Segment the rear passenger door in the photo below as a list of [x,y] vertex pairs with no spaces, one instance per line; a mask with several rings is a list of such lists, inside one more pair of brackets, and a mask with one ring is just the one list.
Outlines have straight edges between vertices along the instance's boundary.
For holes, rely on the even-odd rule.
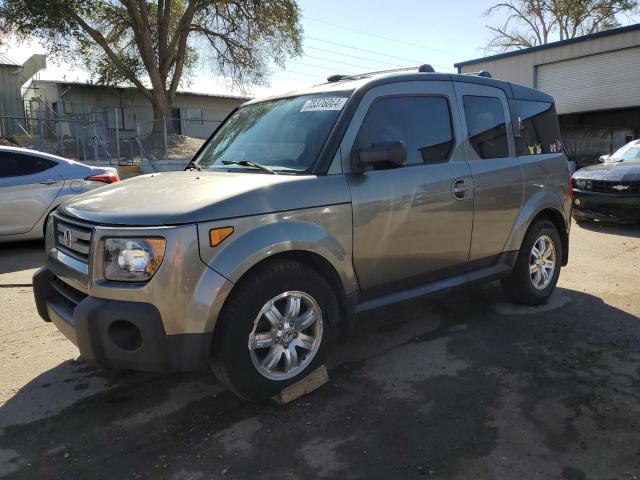
[[516,155],[507,99],[504,91],[498,88],[470,83],[455,82],[455,89],[460,108],[465,136],[465,146],[475,189],[473,227],[469,263],[470,268],[478,268],[492,263],[503,250],[521,207],[523,198],[523,176],[521,166]]
[[[415,81],[393,83],[372,88],[363,97],[341,144],[343,163],[352,197],[353,219],[353,262],[364,297],[371,297],[433,281],[465,270],[469,251],[473,210],[472,192],[464,189],[471,184],[470,172],[461,147],[461,128],[452,83],[445,81]],[[376,169],[369,167],[362,172],[350,173],[352,159],[360,148],[368,148],[378,142],[403,141],[407,150],[407,162],[405,166]]]
[[64,184],[64,180],[55,170],[56,162],[46,158],[18,153],[0,151],[0,236],[26,233],[30,231],[54,201]]

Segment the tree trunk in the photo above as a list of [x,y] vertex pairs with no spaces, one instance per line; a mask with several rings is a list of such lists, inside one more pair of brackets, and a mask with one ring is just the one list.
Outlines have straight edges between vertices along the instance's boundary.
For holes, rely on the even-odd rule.
[[163,92],[157,92],[153,91],[154,99],[152,103],[154,119],[152,134],[164,134],[165,123],[166,121],[166,130],[168,134],[174,133],[172,118],[172,109],[166,94]]

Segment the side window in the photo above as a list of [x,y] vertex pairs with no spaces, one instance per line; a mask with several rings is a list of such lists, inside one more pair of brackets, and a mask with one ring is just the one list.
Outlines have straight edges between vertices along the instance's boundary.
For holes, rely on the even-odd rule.
[[355,142],[354,149],[367,148],[379,142],[396,141],[403,141],[407,149],[407,164],[431,163],[442,163],[448,160],[453,144],[453,134],[449,104],[446,98],[442,97],[414,96],[400,96],[398,97],[387,97],[376,99],[369,108]]
[[57,163],[50,160],[38,157],[34,157],[6,152],[0,152],[0,178],[14,177],[30,175],[38,173],[54,167]]
[[203,126],[203,113],[202,109],[198,108],[189,108],[187,112],[188,119],[191,126]]
[[547,153],[562,152],[562,147],[559,126],[555,108],[552,103],[523,100],[511,100],[512,110],[517,120],[514,129],[516,140],[516,153],[520,156]]
[[469,141],[480,158],[485,159],[509,157],[508,142],[505,115],[502,103],[499,98],[494,97],[472,96],[463,96],[463,104],[469,137]]

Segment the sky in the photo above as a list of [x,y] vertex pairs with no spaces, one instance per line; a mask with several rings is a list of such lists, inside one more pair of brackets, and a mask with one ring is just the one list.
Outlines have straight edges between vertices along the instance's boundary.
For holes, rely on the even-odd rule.
[[[258,96],[305,87],[323,82],[329,75],[339,73],[351,74],[430,63],[436,71],[454,72],[453,63],[485,56],[484,48],[491,35],[486,25],[501,25],[504,20],[504,13],[487,17],[482,14],[498,0],[450,0],[446,2],[433,0],[298,0],[302,13],[302,24],[304,31],[304,56],[287,61],[285,70],[273,68],[270,86],[251,87],[245,93],[232,88],[209,67],[200,67],[182,90],[210,93],[248,94]],[[88,81],[87,72],[48,60],[48,68],[39,75],[41,79],[76,81]],[[44,53],[39,45],[13,45],[2,51],[20,64],[33,53]],[[631,22],[622,18],[623,25]]]

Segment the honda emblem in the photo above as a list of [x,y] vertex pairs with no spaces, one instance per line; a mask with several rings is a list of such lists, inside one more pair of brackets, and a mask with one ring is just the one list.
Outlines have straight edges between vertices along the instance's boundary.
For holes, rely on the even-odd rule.
[[72,235],[70,229],[65,229],[63,235],[63,243],[66,247],[70,247],[71,245],[72,239]]

